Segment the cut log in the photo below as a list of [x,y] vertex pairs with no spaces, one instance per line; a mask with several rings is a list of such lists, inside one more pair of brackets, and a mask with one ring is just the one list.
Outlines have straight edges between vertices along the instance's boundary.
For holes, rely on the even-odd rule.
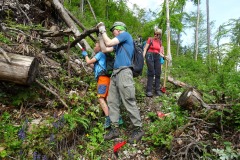
[[11,63],[8,63],[6,59],[3,55],[4,54],[0,54],[0,80],[12,82],[19,84],[26,85],[30,85],[33,81],[34,83],[37,73],[39,64],[37,59],[36,58],[27,56],[10,53],[7,54],[11,61]]
[[178,105],[185,109],[190,110],[197,110],[202,108],[200,107],[204,107],[208,109],[210,108],[202,99],[202,95],[197,90],[193,88],[188,88],[188,89],[184,91],[181,95],[178,100]]

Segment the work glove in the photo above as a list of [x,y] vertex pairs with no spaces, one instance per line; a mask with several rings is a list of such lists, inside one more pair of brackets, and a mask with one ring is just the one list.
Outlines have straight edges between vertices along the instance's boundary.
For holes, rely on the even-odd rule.
[[82,51],[82,56],[85,58],[88,54],[86,51]]
[[98,36],[99,41],[100,40],[103,39],[102,34],[99,33]]
[[100,33],[103,34],[105,32],[106,32],[105,26],[103,22],[101,22],[97,24],[97,28],[98,28]]

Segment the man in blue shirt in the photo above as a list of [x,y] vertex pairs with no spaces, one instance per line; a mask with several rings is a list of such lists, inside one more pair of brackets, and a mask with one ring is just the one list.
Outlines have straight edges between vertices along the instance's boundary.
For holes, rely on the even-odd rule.
[[[141,139],[145,132],[142,129],[142,124],[141,120],[140,113],[136,104],[135,92],[135,88],[134,83],[132,69],[131,71],[132,59],[134,50],[134,46],[132,37],[126,30],[126,25],[122,22],[115,22],[110,30],[115,37],[111,40],[106,33],[106,30],[104,25],[101,21],[97,26],[100,32],[99,36],[99,40],[101,48],[103,52],[110,52],[115,51],[116,56],[115,58],[113,74],[112,74],[110,82],[109,95],[107,100],[109,109],[109,115],[112,122],[111,129],[104,137],[105,140],[110,140],[119,136],[118,121],[120,114],[120,106],[122,102],[126,109],[130,115],[129,116],[134,127],[135,127],[131,136],[128,140],[129,143],[137,142]],[[128,57],[127,52],[123,49],[125,48],[130,54],[131,59]]]

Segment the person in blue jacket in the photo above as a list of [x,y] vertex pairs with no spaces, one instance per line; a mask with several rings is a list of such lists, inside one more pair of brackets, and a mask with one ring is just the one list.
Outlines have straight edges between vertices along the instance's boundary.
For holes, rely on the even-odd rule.
[[[82,56],[85,57],[86,62],[94,68],[94,72],[95,78],[97,81],[97,92],[98,100],[103,111],[106,117],[105,120],[104,128],[109,128],[111,124],[111,121],[109,117],[109,111],[108,106],[106,100],[108,93],[110,81],[110,77],[105,75],[104,74],[104,70],[106,70],[106,56],[101,50],[99,42],[96,42],[95,45],[94,49],[95,55],[94,57],[90,59],[88,56],[88,54],[86,51],[82,51]],[[119,123],[122,124],[122,119],[120,116],[119,121]]]

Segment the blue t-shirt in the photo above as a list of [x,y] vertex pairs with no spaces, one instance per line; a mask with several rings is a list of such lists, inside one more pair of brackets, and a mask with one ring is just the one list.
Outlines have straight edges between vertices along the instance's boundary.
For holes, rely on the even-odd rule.
[[95,57],[97,61],[94,63],[94,69],[95,79],[98,79],[99,73],[100,73],[105,70],[106,70],[106,56],[103,52],[99,52],[93,57]]
[[[119,40],[120,43],[118,45],[114,46],[113,46],[116,52],[116,55],[114,65],[114,69],[117,69],[121,67],[127,66],[131,66],[132,64],[132,60],[134,48],[132,36],[127,32],[124,32],[115,37]],[[129,58],[127,54],[129,54],[130,58],[129,60]],[[124,50],[126,49],[128,52],[128,53]],[[124,48],[122,47],[123,45],[124,47]]]

